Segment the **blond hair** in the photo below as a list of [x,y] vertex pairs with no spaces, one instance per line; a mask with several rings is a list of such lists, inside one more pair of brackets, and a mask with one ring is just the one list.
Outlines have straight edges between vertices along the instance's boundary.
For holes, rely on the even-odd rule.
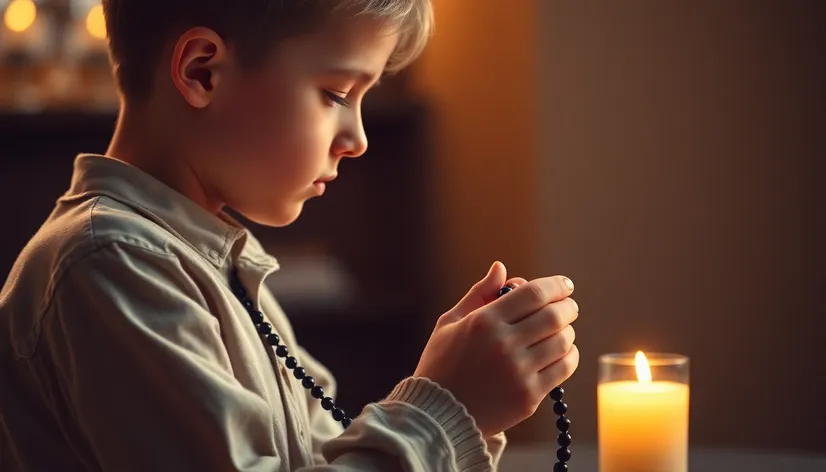
[[310,30],[326,16],[343,10],[388,21],[394,25],[399,36],[398,45],[388,61],[386,72],[393,73],[405,68],[421,54],[433,31],[433,10],[430,0],[153,0],[103,0],[110,54],[119,87],[125,98],[144,99],[151,91],[154,70],[166,44],[176,35],[192,27],[201,26],[213,29],[225,40],[238,46],[240,58],[247,65],[254,66],[261,57],[263,50],[269,47],[278,39]]
[[389,20],[399,26],[399,44],[391,56],[387,66],[387,72],[396,72],[405,68],[418,58],[423,51],[432,34],[434,21],[433,16],[433,8],[430,0],[340,0],[335,10],[348,9],[354,9],[360,14]]

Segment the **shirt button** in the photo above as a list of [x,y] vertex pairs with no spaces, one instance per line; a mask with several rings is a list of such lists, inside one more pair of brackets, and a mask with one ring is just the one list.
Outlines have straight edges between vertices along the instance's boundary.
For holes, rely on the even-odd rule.
[[305,434],[303,429],[299,431],[299,435],[302,440],[306,439],[305,438]]
[[209,251],[209,256],[213,259],[218,259],[219,255],[217,251],[213,249]]

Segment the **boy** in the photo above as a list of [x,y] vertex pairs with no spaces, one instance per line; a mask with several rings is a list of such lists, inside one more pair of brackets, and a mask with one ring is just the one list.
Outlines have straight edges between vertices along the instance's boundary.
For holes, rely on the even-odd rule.
[[[305,200],[323,194],[341,159],[362,156],[367,146],[360,115],[360,102],[382,73],[396,71],[418,56],[430,32],[430,0],[104,0],[111,55],[123,101],[117,127],[106,156],[79,155],[69,190],[17,260],[0,295],[0,469],[11,471],[291,471],[479,471],[495,469],[505,443],[503,431],[530,416],[547,393],[574,372],[579,358],[570,325],[578,313],[568,278],[506,279],[504,266],[497,262],[457,305],[440,317],[414,374],[400,383],[383,401],[369,405],[353,419],[334,405],[335,385],[329,372],[299,346],[286,317],[262,282],[278,265],[249,233],[221,209],[228,205],[258,223],[282,227],[297,219]],[[519,288],[494,301],[505,282]]]

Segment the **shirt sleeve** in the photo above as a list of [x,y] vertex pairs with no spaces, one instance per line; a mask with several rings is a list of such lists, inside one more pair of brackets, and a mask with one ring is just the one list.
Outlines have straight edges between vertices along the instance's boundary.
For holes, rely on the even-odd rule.
[[491,456],[491,462],[494,470],[498,470],[498,465],[502,455],[507,445],[507,436],[503,431],[485,440],[487,448]]
[[[401,470],[457,470],[495,470],[506,443],[505,434],[501,433],[482,442],[480,432],[465,409],[450,392],[430,380],[421,378],[409,378],[402,381],[386,399],[366,407],[343,436],[341,424],[333,420],[329,412],[324,410],[317,399],[307,396],[315,460],[321,464],[340,458],[369,444],[377,452],[383,451],[388,461],[401,450],[406,452]],[[301,359],[308,372],[334,397],[336,386],[335,379],[328,370],[305,350],[301,348]],[[374,470],[398,470],[399,464],[393,468],[378,468]],[[433,463],[445,464],[442,469],[434,468]],[[414,458],[427,458],[430,463],[418,460]]]
[[[102,471],[133,472],[151,470],[202,471],[207,470],[263,472],[283,471],[283,464],[273,433],[270,405],[236,381],[221,336],[220,326],[195,282],[189,277],[176,256],[126,244],[110,243],[73,264],[57,283],[50,310],[43,323],[40,356],[47,356],[85,443],[81,445]],[[427,379],[405,379],[384,401],[367,406],[346,431],[312,401],[310,411],[314,447],[320,462],[299,472],[471,472],[492,470],[493,460],[471,417],[449,392]],[[304,361],[321,380],[330,374],[315,360]]]

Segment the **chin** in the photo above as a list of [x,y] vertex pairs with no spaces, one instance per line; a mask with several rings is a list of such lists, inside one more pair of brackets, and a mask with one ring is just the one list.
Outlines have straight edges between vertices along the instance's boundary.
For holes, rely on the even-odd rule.
[[244,217],[257,224],[270,227],[283,227],[291,224],[296,221],[302,212],[303,208],[303,201],[298,204],[290,205],[283,205],[279,207],[272,208],[262,211],[250,211],[238,210]]

